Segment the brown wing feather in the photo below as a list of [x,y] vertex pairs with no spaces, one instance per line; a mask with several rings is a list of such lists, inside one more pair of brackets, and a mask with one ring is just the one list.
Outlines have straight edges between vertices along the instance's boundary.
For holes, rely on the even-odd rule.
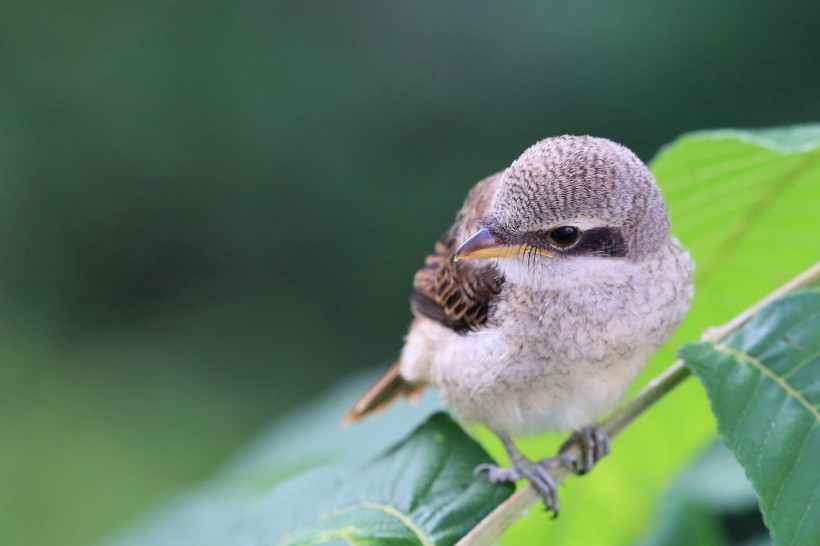
[[436,321],[460,333],[474,330],[487,322],[490,301],[501,291],[503,279],[492,265],[476,261],[454,262],[455,252],[460,244],[476,230],[476,223],[487,215],[491,201],[501,177],[500,173],[480,181],[469,194],[453,225],[436,244],[433,254],[428,256],[422,269],[417,272],[414,278],[414,293],[412,304],[414,313]]
[[[487,216],[492,198],[501,179],[501,172],[479,182],[470,192],[451,229],[446,232],[436,244],[433,253],[426,258],[424,267],[417,272],[414,278],[414,295],[412,301],[412,308],[415,315],[434,320],[461,334],[480,327],[486,323],[491,301],[501,290],[503,279],[493,266],[474,261],[454,262],[455,252],[459,245],[476,230],[476,222]],[[408,382],[400,375],[400,360],[392,365],[356,403],[348,413],[343,422],[348,423],[359,421],[371,413],[383,409],[400,396],[415,398],[423,391],[425,384]]]

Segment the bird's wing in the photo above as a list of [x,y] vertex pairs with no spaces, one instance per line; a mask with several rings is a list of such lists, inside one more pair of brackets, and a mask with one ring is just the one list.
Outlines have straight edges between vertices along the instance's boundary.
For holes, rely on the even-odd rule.
[[[437,242],[433,253],[427,257],[424,267],[417,272],[414,278],[414,293],[412,304],[414,314],[434,320],[461,334],[480,327],[486,323],[491,300],[500,292],[504,280],[493,266],[480,261],[454,262],[455,253],[459,245],[476,231],[476,222],[488,215],[490,204],[501,178],[501,172],[480,181],[470,192],[452,227]],[[423,391],[425,384],[406,381],[401,375],[398,360],[365,392],[349,411],[343,423],[357,422],[372,413],[384,409],[400,396],[413,399]]]
[[476,222],[488,215],[490,205],[501,178],[501,172],[479,182],[470,192],[454,224],[437,242],[433,253],[427,257],[424,267],[417,272],[414,278],[414,293],[412,303],[414,314],[436,321],[460,333],[477,329],[487,322],[490,301],[500,292],[503,279],[493,265],[480,261],[454,261],[455,253],[460,244],[476,231]]

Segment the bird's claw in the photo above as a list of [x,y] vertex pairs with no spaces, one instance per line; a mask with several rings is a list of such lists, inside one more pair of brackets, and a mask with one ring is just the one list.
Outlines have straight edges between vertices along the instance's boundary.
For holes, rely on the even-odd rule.
[[[609,453],[609,436],[600,425],[595,424],[575,432],[561,447],[557,456],[536,462],[526,459],[517,449],[508,436],[501,434],[499,436],[511,460],[512,468],[504,468],[489,464],[480,465],[473,471],[475,476],[486,473],[490,482],[495,484],[513,482],[524,479],[528,481],[543,501],[547,510],[553,512],[553,518],[557,517],[560,509],[557,493],[557,485],[549,470],[562,466],[570,468],[580,475],[590,471],[597,461]],[[576,457],[568,452],[571,447],[577,444],[580,449],[580,456]]]
[[522,479],[526,479],[530,483],[544,503],[547,510],[553,512],[553,519],[558,516],[560,506],[557,494],[557,485],[548,470],[560,465],[569,463],[557,457],[536,462],[524,460],[514,461],[514,468],[505,468],[490,464],[479,465],[474,471],[475,477],[486,471],[489,482],[494,484],[515,482]]
[[[593,424],[578,431],[573,432],[572,436],[562,445],[557,458],[561,459],[572,466],[577,474],[582,475],[590,471],[599,460],[610,453],[610,440],[608,434],[604,428],[597,424]],[[580,457],[576,458],[566,452],[574,445],[578,445],[581,452]]]
[[557,518],[560,510],[560,505],[557,494],[557,485],[548,470],[551,466],[542,463],[553,460],[548,458],[547,460],[528,464],[523,466],[521,472],[538,494],[542,500],[547,511],[553,512],[553,519]]
[[481,464],[476,467],[473,473],[474,477],[478,477],[482,473],[486,472],[489,481],[494,484],[507,483],[511,483],[519,480],[523,478],[518,471],[513,468],[500,467],[492,464]]

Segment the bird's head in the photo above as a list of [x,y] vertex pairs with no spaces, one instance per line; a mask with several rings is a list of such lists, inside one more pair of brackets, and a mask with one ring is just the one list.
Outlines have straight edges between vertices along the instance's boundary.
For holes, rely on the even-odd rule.
[[541,289],[557,289],[618,281],[624,278],[622,268],[629,267],[660,248],[669,238],[669,221],[664,203],[653,177],[644,164],[627,148],[605,139],[582,136],[562,136],[542,140],[525,151],[505,172],[492,202],[488,216],[480,221],[478,231],[463,243],[456,253],[456,260],[492,259],[508,281]]

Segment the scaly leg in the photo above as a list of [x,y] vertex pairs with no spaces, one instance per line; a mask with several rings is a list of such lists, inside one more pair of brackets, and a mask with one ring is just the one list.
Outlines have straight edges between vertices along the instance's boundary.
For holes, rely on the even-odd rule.
[[[582,475],[590,471],[599,460],[610,453],[610,439],[604,428],[597,424],[593,424],[573,433],[571,437],[563,444],[559,450],[559,457],[571,463],[577,474]],[[578,459],[572,456],[566,454],[566,452],[571,446],[577,444],[582,452]]]
[[[562,466],[569,466],[579,475],[589,472],[599,460],[610,453],[610,441],[607,433],[599,424],[593,424],[573,433],[571,437],[562,445],[557,456],[535,462],[529,460],[521,454],[507,435],[496,433],[504,446],[513,468],[503,468],[488,463],[477,466],[473,474],[478,475],[486,471],[490,483],[506,483],[527,479],[542,499],[547,510],[553,512],[553,518],[558,516],[560,506],[557,494],[557,485],[549,473],[550,469]],[[582,452],[578,458],[567,453],[568,449],[576,443]]]
[[479,465],[474,471],[475,475],[486,472],[491,483],[505,483],[517,481],[523,479],[527,479],[542,499],[547,510],[553,512],[553,518],[557,517],[560,509],[560,505],[557,495],[557,485],[548,470],[567,463],[571,465],[572,461],[561,456],[536,462],[530,461],[521,454],[507,435],[496,433],[504,446],[512,464],[512,468],[503,468],[490,464]]

